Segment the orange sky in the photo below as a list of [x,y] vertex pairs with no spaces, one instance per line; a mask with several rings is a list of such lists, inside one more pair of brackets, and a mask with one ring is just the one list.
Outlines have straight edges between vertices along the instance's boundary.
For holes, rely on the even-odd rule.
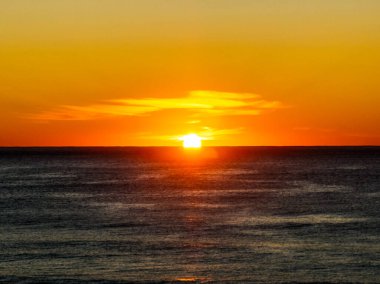
[[312,0],[308,1],[294,0],[106,0],[3,0],[0,4],[0,146],[112,145],[180,145],[179,137],[189,133],[196,133],[203,137],[205,145],[380,145],[380,0]]

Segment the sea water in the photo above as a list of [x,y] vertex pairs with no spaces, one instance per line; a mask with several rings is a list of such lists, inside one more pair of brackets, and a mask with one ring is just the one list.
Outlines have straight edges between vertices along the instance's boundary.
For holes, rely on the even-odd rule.
[[293,283],[318,282],[341,283],[380,283],[380,147],[222,147],[188,150],[161,147],[157,148],[0,148],[0,282],[45,283],[181,283]]

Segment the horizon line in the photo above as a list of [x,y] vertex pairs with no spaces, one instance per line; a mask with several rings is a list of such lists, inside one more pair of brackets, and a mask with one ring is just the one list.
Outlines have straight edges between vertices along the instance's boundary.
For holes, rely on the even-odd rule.
[[[141,145],[143,146],[131,145],[120,146],[114,145],[85,145],[79,146],[81,145],[46,145],[48,146],[40,145],[27,146],[19,145],[14,146],[12,145],[6,145],[4,146],[0,146],[0,148],[184,148],[180,145],[176,146],[166,145]],[[223,148],[232,147],[273,147],[271,148],[280,147],[338,147],[380,147],[380,145],[362,144],[363,145],[357,144],[359,145],[218,145],[202,146],[202,148],[220,148],[225,147]]]

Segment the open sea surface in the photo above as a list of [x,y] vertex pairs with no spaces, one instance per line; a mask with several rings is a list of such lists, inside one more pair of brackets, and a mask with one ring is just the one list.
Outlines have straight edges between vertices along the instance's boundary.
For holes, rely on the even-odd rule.
[[162,147],[127,147],[123,148],[0,148],[0,282],[43,283],[299,283],[321,282],[338,283],[380,283],[380,147],[219,147],[196,150]]

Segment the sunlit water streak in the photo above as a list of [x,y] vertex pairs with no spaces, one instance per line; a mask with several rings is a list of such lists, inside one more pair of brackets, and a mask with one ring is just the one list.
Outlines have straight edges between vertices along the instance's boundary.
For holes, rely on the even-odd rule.
[[0,149],[0,280],[7,282],[24,281],[28,283],[47,281],[75,283],[99,281],[103,283],[169,282],[218,283],[240,281],[244,283],[277,283],[282,282],[379,283],[380,270],[380,148],[213,148],[213,155],[187,157],[185,152],[169,148],[81,148],[77,149]]

